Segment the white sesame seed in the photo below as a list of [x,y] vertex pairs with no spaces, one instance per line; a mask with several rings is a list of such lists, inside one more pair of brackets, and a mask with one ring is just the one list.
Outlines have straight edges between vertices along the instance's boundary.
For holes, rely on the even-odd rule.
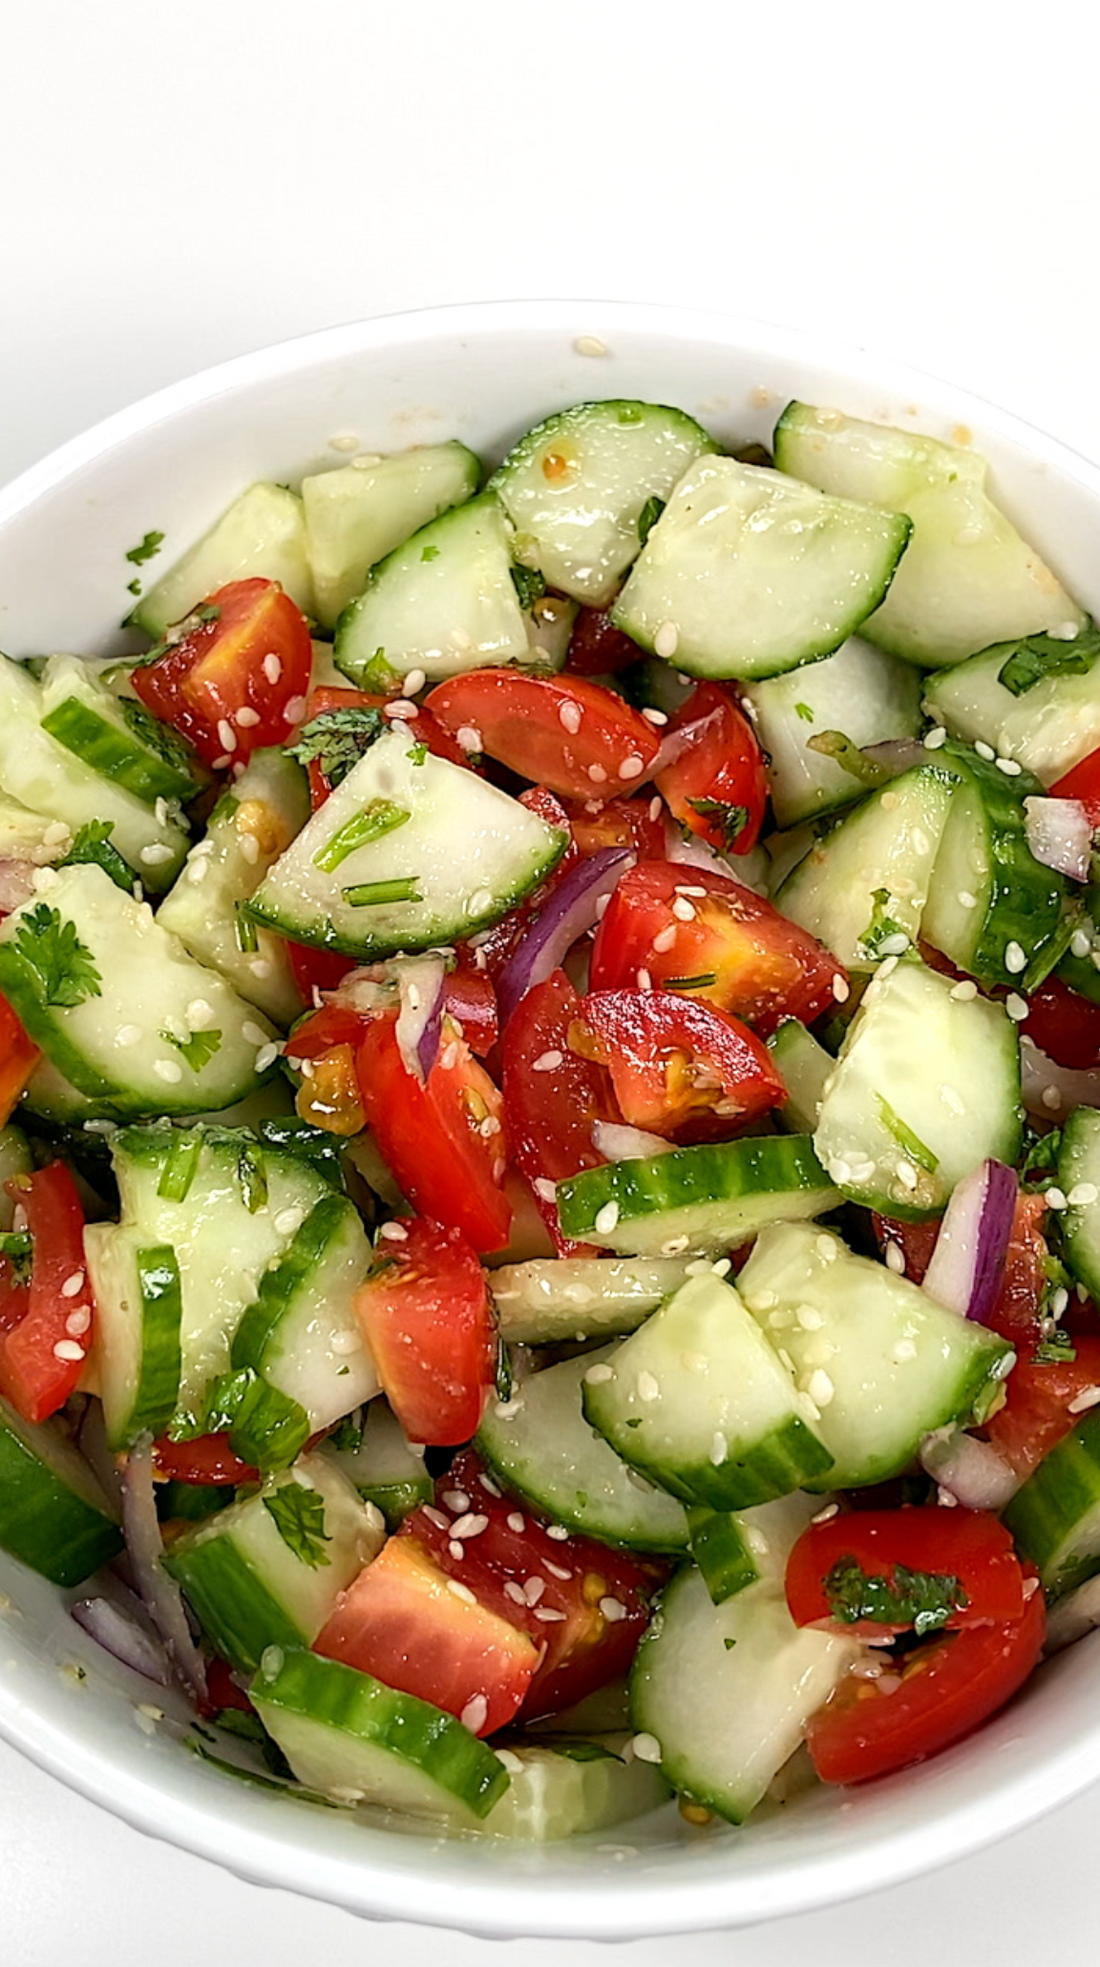
[[574,735],[580,730],[583,714],[582,706],[573,699],[566,699],[560,704],[558,713],[559,721],[567,732]]
[[465,1602],[476,1605],[477,1601],[474,1592],[460,1580],[449,1579],[447,1587],[450,1593]]
[[452,1533],[455,1538],[464,1541],[481,1534],[487,1529],[489,1520],[486,1515],[470,1512],[457,1519],[452,1526]]
[[299,724],[305,716],[306,706],[306,701],[305,697],[298,695],[293,697],[287,702],[284,712],[285,721],[288,726],[293,726]]
[[85,1350],[75,1339],[61,1339],[53,1347],[53,1356],[63,1362],[79,1362],[85,1358]]
[[652,1764],[659,1764],[662,1759],[662,1750],[659,1741],[652,1734],[644,1732],[635,1735],[630,1745],[635,1759]]
[[1045,1191],[1045,1197],[1048,1207],[1057,1212],[1064,1210],[1068,1205],[1067,1197],[1061,1188],[1053,1185]]
[[74,1338],[82,1336],[87,1333],[91,1324],[92,1314],[89,1305],[83,1305],[78,1307],[67,1316],[65,1323],[65,1328],[67,1333]]
[[298,1206],[290,1206],[279,1212],[273,1219],[273,1227],[278,1235],[294,1235],[300,1227],[304,1219],[304,1210]]
[[1004,959],[1005,968],[1012,974],[1017,974],[1026,969],[1028,958],[1021,945],[1013,939],[1005,946]]
[[977,907],[977,899],[970,891],[960,890],[957,895],[957,899],[960,906],[967,910],[971,910]]
[[237,735],[232,726],[227,719],[223,718],[218,722],[217,729],[218,740],[225,754],[232,754],[237,747],[238,740]]
[[260,844],[256,837],[249,833],[241,833],[238,839],[238,846],[242,859],[249,865],[254,866],[258,864],[260,857]]
[[574,1573],[571,1569],[555,1564],[549,1560],[543,1559],[544,1569],[552,1576],[561,1581],[567,1581],[573,1578]]
[[198,858],[192,857],[189,861],[187,872],[188,879],[190,883],[197,885],[206,879],[210,863],[204,858]]
[[513,1511],[509,1513],[506,1519],[507,1525],[515,1534],[523,1534],[526,1527],[525,1519],[521,1513]]
[[479,753],[483,747],[481,733],[473,726],[465,725],[458,728],[455,734],[456,740],[460,747],[468,753]]
[[152,866],[163,865],[173,859],[175,851],[172,847],[161,843],[151,843],[140,850],[139,857],[143,865]]
[[651,974],[647,968],[640,968],[636,974],[636,982],[638,990],[644,992],[652,989],[652,979]]
[[282,664],[280,658],[272,652],[264,656],[262,667],[265,677],[272,686],[278,683],[282,674]]
[[1020,775],[1022,768],[1019,762],[1009,757],[997,756],[995,760],[996,767],[1007,776],[1013,776]]
[[583,1377],[586,1384],[594,1385],[603,1384],[613,1380],[615,1376],[612,1367],[604,1362],[598,1362],[585,1371]]
[[644,760],[636,753],[632,753],[623,758],[619,763],[618,772],[621,779],[630,780],[641,776],[645,768]]
[[695,919],[696,911],[692,903],[682,896],[677,896],[672,903],[672,913],[678,920],[687,922]]
[[909,947],[909,936],[904,932],[900,931],[883,938],[879,945],[879,955],[887,957],[904,954]]
[[1068,1192],[1066,1197],[1067,1203],[1070,1207],[1086,1207],[1095,1203],[1100,1195],[1100,1191],[1096,1184],[1087,1181],[1075,1184]]
[[646,1403],[650,1403],[660,1398],[660,1387],[658,1382],[651,1372],[644,1370],[639,1373],[637,1381],[637,1390],[639,1399]]
[[492,896],[487,888],[479,888],[468,897],[465,904],[465,912],[471,916],[481,915],[492,906]]
[[995,757],[995,752],[993,747],[980,739],[975,741],[974,749],[979,756],[988,762],[992,762]]
[[1029,1013],[1029,1007],[1026,1000],[1012,991],[1005,1000],[1005,1009],[1010,1020],[1018,1023],[1024,1021]]
[[540,1605],[534,1610],[534,1615],[537,1620],[545,1623],[565,1621],[566,1616],[565,1612],[549,1607]]
[[591,764],[587,770],[587,775],[592,782],[596,784],[601,784],[607,781],[607,770],[598,764]]
[[268,1041],[268,1034],[252,1021],[244,1021],[241,1027],[242,1037],[253,1046],[264,1046]]
[[923,742],[926,749],[934,750],[939,748],[945,743],[947,735],[946,729],[941,726],[935,726],[925,736]]
[[599,1600],[599,1610],[608,1623],[618,1623],[627,1617],[627,1607],[619,1600],[612,1596],[605,1596]]
[[667,714],[657,708],[649,706],[644,708],[641,713],[644,719],[657,728],[666,726],[669,720]]
[[1081,928],[1074,932],[1070,942],[1070,952],[1079,959],[1084,959],[1090,954],[1091,946],[1091,940],[1089,934]]
[[826,1522],[835,1517],[839,1512],[839,1504],[835,1502],[830,1502],[812,1516],[811,1521],[815,1524]]
[[67,1299],[75,1297],[82,1291],[85,1280],[85,1273],[82,1269],[78,1269],[69,1275],[61,1286],[61,1295]]
[[892,1241],[888,1241],[885,1250],[885,1265],[893,1274],[901,1275],[905,1273],[906,1265],[905,1257],[901,1246]]
[[713,1274],[721,1278],[727,1277],[732,1267],[731,1260],[726,1256],[715,1261],[711,1266],[711,1270]]
[[1053,1086],[1045,1087],[1040,1095],[1043,1106],[1052,1111],[1057,1111],[1061,1106],[1061,1096],[1059,1090]]
[[570,1532],[565,1527],[558,1525],[548,1525],[546,1528],[546,1534],[551,1540],[564,1542],[568,1540]]
[[157,1076],[167,1083],[177,1083],[181,1081],[183,1076],[182,1068],[174,1061],[167,1059],[158,1059],[153,1062],[153,1069]]
[[1067,1412],[1075,1414],[1080,1413],[1100,1404],[1100,1386],[1093,1385],[1081,1389],[1071,1401],[1067,1403]]
[[832,982],[832,992],[835,1000],[840,1003],[846,1002],[850,994],[850,987],[848,983],[841,975],[836,974]]
[[402,686],[404,697],[408,699],[415,698],[425,686],[426,680],[425,671],[421,668],[415,668],[405,675]]
[[573,345],[575,353],[582,356],[592,358],[598,358],[606,356],[609,352],[607,344],[598,337],[593,335],[586,334],[575,337]]
[[519,1605],[526,1605],[526,1600],[523,1588],[514,1579],[508,1579],[504,1586],[504,1594],[510,1601]]
[[126,1048],[139,1042],[144,1035],[142,1027],[134,1024],[120,1026],[115,1032],[115,1042],[118,1046]]
[[618,1202],[613,1199],[602,1206],[595,1216],[594,1221],[594,1228],[598,1234],[604,1235],[612,1233],[618,1224],[620,1211]]
[[721,1431],[716,1431],[713,1435],[710,1447],[709,1458],[712,1465],[719,1466],[726,1460],[728,1453],[728,1443],[727,1438]]
[[685,1234],[667,1239],[660,1247],[660,1255],[665,1256],[677,1256],[687,1250],[690,1238]]
[[977,985],[973,980],[965,979],[955,984],[949,992],[950,997],[954,1000],[960,1002],[969,1002],[976,998],[978,991]]
[[656,822],[661,816],[663,803],[660,795],[654,795],[649,804],[648,811],[648,815],[651,822]]
[[469,1509],[470,1505],[470,1499],[466,1492],[459,1490],[451,1490],[443,1494],[442,1499],[447,1508],[458,1514]]
[[524,1580],[523,1591],[524,1602],[529,1606],[533,1606],[539,1603],[545,1593],[546,1585],[544,1578],[532,1576]]
[[485,1725],[488,1713],[487,1697],[483,1694],[479,1693],[471,1697],[462,1709],[459,1720],[475,1737]]
[[532,1185],[535,1193],[540,1200],[553,1204],[556,1200],[556,1183],[548,1178],[540,1177],[535,1179]]
[[281,1048],[280,1044],[276,1042],[270,1042],[256,1052],[254,1064],[256,1072],[261,1074],[267,1071],[279,1056]]
[[911,1191],[916,1189],[918,1182],[918,1177],[916,1169],[908,1160],[900,1159],[896,1165],[895,1173],[902,1186]]
[[667,620],[659,628],[654,639],[654,651],[659,657],[668,660],[675,656],[679,645],[678,627],[673,623]]
[[532,1062],[532,1070],[538,1072],[556,1071],[563,1064],[563,1054],[560,1050],[552,1049],[541,1054]]

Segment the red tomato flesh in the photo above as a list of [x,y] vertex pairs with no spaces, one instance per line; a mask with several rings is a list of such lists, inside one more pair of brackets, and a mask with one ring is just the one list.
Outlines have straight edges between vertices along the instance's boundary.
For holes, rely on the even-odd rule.
[[656,776],[655,783],[676,820],[720,851],[742,855],[755,847],[765,815],[769,793],[766,761],[753,728],[729,692],[718,684],[702,682],[670,720],[665,737],[690,730],[692,743]]
[[1100,1064],[1100,1006],[1071,989],[1059,977],[1051,975],[1033,991],[1028,1000],[1028,1015],[1018,1028],[1042,1051],[1061,1065],[1072,1069],[1089,1070]]
[[385,1393],[410,1441],[437,1446],[455,1446],[474,1435],[495,1376],[496,1350],[495,1320],[487,1283],[476,1252],[458,1228],[409,1217],[391,1225],[380,1241],[377,1256],[384,1259],[355,1294],[355,1310]]
[[765,1044],[740,1021],[704,1002],[657,989],[597,992],[584,998],[570,1033],[574,1050],[586,1050],[608,1069],[619,1110],[627,1124],[668,1137],[698,1135],[701,1124],[710,1137],[716,1129],[727,1135],[734,1126],[760,1117],[786,1098],[786,1089]]
[[639,660],[642,653],[637,644],[613,624],[608,611],[581,607],[576,614],[566,660],[566,669],[575,675],[598,676],[620,672]]
[[230,1448],[228,1434],[216,1433],[177,1442],[163,1436],[153,1443],[153,1459],[158,1476],[198,1486],[227,1486],[260,1480],[258,1471],[241,1461]]
[[742,1019],[762,1036],[769,1036],[787,1015],[809,1024],[848,990],[843,968],[815,938],[784,918],[770,903],[731,879],[712,872],[665,861],[640,862],[620,881],[596,933],[589,980],[594,991],[667,986],[671,980],[682,981],[686,992]]
[[1048,796],[1055,798],[1076,799],[1084,806],[1090,826],[1094,829],[1100,827],[1100,747],[1088,755],[1048,788]]
[[1024,1611],[1024,1578],[1009,1532],[991,1514],[958,1508],[916,1507],[893,1510],[865,1510],[809,1524],[792,1548],[787,1562],[785,1586],[789,1609],[796,1624],[845,1631],[872,1639],[912,1629],[912,1620],[892,1622],[839,1617],[827,1583],[837,1567],[849,1559],[868,1577],[894,1582],[897,1568],[958,1580],[957,1603],[944,1622],[944,1629],[1020,1620]]
[[539,1663],[539,1648],[525,1633],[484,1605],[450,1590],[451,1580],[416,1535],[393,1536],[341,1596],[312,1650],[368,1673],[389,1687],[415,1696],[465,1721],[475,1735],[489,1735],[516,1716]]
[[1100,1335],[1078,1335],[1073,1338],[1074,1360],[1033,1361],[1020,1358],[1005,1382],[1005,1404],[985,1423],[984,1434],[1021,1478],[1026,1478],[1046,1455],[1075,1428],[1083,1410],[1073,1411],[1075,1401],[1083,1394],[1100,1385]]
[[30,1038],[8,1001],[0,995],[0,1126],[7,1123],[40,1057],[39,1049]]
[[83,1243],[84,1215],[70,1169],[58,1161],[28,1176],[19,1176],[5,1186],[23,1214],[33,1242],[29,1283],[16,1283],[9,1258],[0,1259],[0,1389],[23,1418],[38,1423],[57,1411],[77,1388],[93,1336],[95,1303],[85,1264]]
[[647,776],[660,746],[655,727],[607,688],[580,677],[539,678],[512,671],[487,669],[467,673],[439,684],[427,697],[427,706],[448,730],[473,729],[479,733],[483,751],[529,781],[538,782],[565,799],[607,799],[634,789]]
[[508,1023],[503,1040],[503,1091],[515,1161],[528,1181],[559,1254],[592,1254],[591,1246],[573,1243],[561,1236],[552,1186],[570,1175],[601,1165],[604,1159],[594,1145],[592,1130],[595,1119],[619,1119],[606,1074],[598,1064],[574,1050],[569,1037],[583,1009],[583,1001],[560,969],[521,998]]
[[302,719],[312,663],[312,644],[305,616],[276,581],[251,579],[230,583],[213,593],[195,614],[213,610],[208,620],[198,620],[153,664],[133,670],[133,689],[148,709],[181,731],[208,765],[244,763],[256,748],[284,743]]

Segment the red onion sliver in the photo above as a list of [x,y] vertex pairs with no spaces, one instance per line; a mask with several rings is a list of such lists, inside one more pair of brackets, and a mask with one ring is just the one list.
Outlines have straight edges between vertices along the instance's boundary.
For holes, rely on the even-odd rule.
[[599,903],[612,893],[624,873],[634,864],[636,856],[626,848],[606,848],[574,864],[562,878],[502,969],[496,985],[501,1027],[505,1025],[523,996],[560,966],[569,949],[599,918]]
[[446,977],[446,965],[442,956],[404,959],[395,966],[397,970],[400,1008],[395,1032],[398,1048],[407,1071],[423,1085],[434,1064],[439,1044]]
[[860,748],[864,756],[893,775],[897,775],[925,761],[926,749],[919,738],[889,738]]
[[1021,1486],[1021,1479],[991,1444],[952,1427],[944,1427],[925,1436],[920,1449],[920,1461],[927,1473],[963,1507],[996,1511],[1002,1509]]
[[110,1655],[143,1677],[161,1686],[170,1685],[172,1674],[165,1651],[134,1619],[104,1596],[78,1601],[70,1610],[74,1621]]
[[642,1159],[670,1151],[675,1144],[662,1137],[628,1125],[595,1119],[592,1128],[593,1146],[607,1161],[614,1162],[631,1159]]
[[27,861],[11,859],[0,859],[0,913],[10,913],[29,900],[35,891],[34,878],[38,870],[36,865]]
[[999,1289],[1014,1216],[1018,1187],[1014,1171],[1002,1162],[990,1159],[981,1163],[957,1185],[945,1212],[922,1288],[938,1302],[968,1318],[980,1322],[988,1315]]
[[192,1638],[180,1589],[161,1564],[164,1547],[155,1503],[152,1448],[150,1443],[131,1449],[122,1475],[123,1527],[138,1594],[164,1644],[175,1671],[188,1692],[202,1704],[207,1698],[205,1663]]
[[1028,848],[1038,862],[1070,878],[1084,883],[1089,878],[1091,859],[1092,831],[1085,808],[1079,800],[1034,796],[1024,799]]

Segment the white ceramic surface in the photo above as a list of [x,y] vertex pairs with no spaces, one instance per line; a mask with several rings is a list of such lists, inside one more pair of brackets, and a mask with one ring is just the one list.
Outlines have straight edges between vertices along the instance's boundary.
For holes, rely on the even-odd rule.
[[[648,395],[681,404],[728,441],[767,436],[780,406],[792,394],[948,436],[965,431],[992,462],[997,493],[1086,605],[1100,613],[1092,540],[1100,517],[1100,473],[1068,451],[957,391],[781,330],[671,310],[555,302],[445,309],[330,331],[230,364],[114,417],[0,493],[0,646],[15,656],[60,647],[92,652],[118,645],[118,621],[128,603],[126,550],[152,527],[166,532],[165,560],[256,475],[288,478],[341,456],[330,440],[351,434],[370,450],[455,434],[490,456],[546,411],[589,395]],[[279,1884],[377,1918],[413,1918],[482,1933],[627,1937],[737,1925],[826,1904],[912,1875],[988,1842],[1077,1792],[1100,1774],[1100,1638],[1085,1642],[1044,1668],[1017,1703],[972,1741],[906,1775],[852,1794],[820,1791],[741,1830],[689,1831],[672,1812],[587,1842],[530,1851],[367,1822],[244,1787],[183,1750],[173,1726],[139,1710],[150,1691],[104,1663],[67,1618],[56,1592],[11,1564],[0,1575],[8,1600],[0,1626],[0,1732],[43,1766],[132,1823],[260,1882]],[[581,353],[589,336],[605,344],[604,355]]]

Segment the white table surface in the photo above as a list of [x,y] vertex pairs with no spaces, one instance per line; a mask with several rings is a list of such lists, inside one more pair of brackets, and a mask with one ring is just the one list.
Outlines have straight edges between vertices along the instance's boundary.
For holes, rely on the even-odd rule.
[[[1100,459],[1100,400],[1096,388],[1097,31],[1086,10],[1055,0],[1036,12],[955,5],[706,6],[687,0],[661,14],[605,0],[380,8],[376,0],[95,0],[12,0],[0,60],[0,483],[107,412],[210,362],[290,335],[362,316],[448,301],[549,295],[674,301],[813,327],[975,389]],[[148,1957],[162,1967],[376,1957],[418,1967],[445,1946],[456,1967],[473,1967],[486,1945],[412,1926],[367,1929],[339,1911],[257,1888],[132,1832],[0,1746],[0,1955],[22,1967],[124,1967]],[[679,1942],[685,1964],[816,1962],[1041,1961],[1094,1927],[1100,1788],[992,1851],[859,1903],[741,1933]],[[546,1943],[513,1942],[495,1953],[512,1967],[537,1967]],[[630,1945],[631,1967],[667,1960],[667,1940]],[[580,1941],[561,1949],[579,1967],[597,1951]]]

